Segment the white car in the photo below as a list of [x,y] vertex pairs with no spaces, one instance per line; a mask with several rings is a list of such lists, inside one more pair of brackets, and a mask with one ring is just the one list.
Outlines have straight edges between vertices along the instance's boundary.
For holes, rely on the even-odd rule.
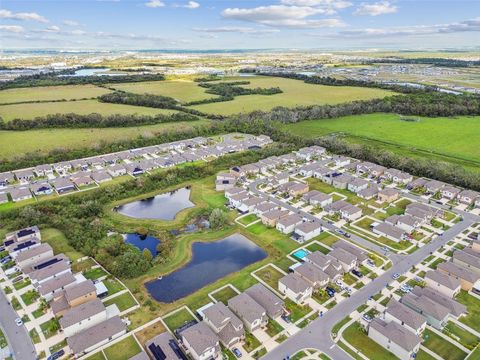
[[17,326],[22,326],[23,324],[23,322],[21,318],[17,318],[16,317],[15,322]]

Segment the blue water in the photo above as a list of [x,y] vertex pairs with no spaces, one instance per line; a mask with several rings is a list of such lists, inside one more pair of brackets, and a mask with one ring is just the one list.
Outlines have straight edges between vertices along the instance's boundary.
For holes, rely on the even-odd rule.
[[303,260],[303,258],[305,258],[308,254],[308,252],[307,251],[303,249],[300,249],[296,251],[293,254],[293,256],[301,260]]
[[268,255],[265,251],[241,234],[234,234],[219,241],[207,243],[196,242],[192,244],[192,257],[191,261],[179,269],[159,279],[146,283],[146,287],[153,298],[160,302],[168,303],[175,301],[188,295],[211,283],[260,260],[264,259]]
[[116,211],[121,214],[134,218],[138,218],[164,220],[173,220],[178,212],[187,208],[193,207],[195,205],[190,200],[190,188],[182,188],[177,190],[152,197],[136,201],[122,205],[116,208]]
[[156,238],[148,235],[144,236],[136,233],[125,234],[125,242],[129,244],[133,245],[142,251],[146,248],[149,249],[152,255],[155,256],[157,255],[157,246],[161,241]]

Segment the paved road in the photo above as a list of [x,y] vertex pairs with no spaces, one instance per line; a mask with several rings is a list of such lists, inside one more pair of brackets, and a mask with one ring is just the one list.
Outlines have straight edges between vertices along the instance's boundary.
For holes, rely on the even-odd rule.
[[331,337],[331,331],[334,325],[351,313],[360,305],[366,302],[369,298],[377,293],[385,287],[392,279],[393,273],[406,273],[412,266],[421,262],[432,253],[445,244],[474,223],[476,219],[469,218],[455,225],[444,233],[443,236],[436,237],[431,242],[410,255],[403,256],[392,268],[376,279],[355,293],[350,297],[343,300],[321,318],[319,318],[311,323],[305,328],[296,334],[292,336],[264,356],[261,360],[279,360],[291,355],[302,349],[309,348],[317,349],[323,352],[334,360],[351,360],[351,357],[335,344]]
[[10,347],[13,351],[13,358],[19,360],[32,360],[36,359],[36,355],[35,350],[25,326],[20,327],[15,324],[15,320],[18,316],[11,306],[10,306],[6,297],[0,289],[0,325],[6,336]]

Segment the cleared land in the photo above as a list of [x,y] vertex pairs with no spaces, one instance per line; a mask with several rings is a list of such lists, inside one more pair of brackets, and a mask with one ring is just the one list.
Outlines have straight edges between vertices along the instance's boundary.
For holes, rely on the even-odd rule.
[[81,99],[97,97],[104,94],[111,92],[110,90],[93,85],[67,85],[63,86],[49,86],[43,87],[23,88],[0,90],[0,104],[31,101],[42,101],[65,100]]
[[49,129],[22,131],[0,131],[0,158],[9,159],[29,153],[38,152],[45,153],[54,149],[75,149],[87,147],[94,147],[104,142],[112,142],[123,140],[132,139],[141,136],[149,137],[156,134],[172,130],[186,130],[198,125],[204,125],[210,122],[207,120],[201,120],[192,122],[183,122],[167,123],[137,127],[86,129]]
[[0,117],[7,122],[17,118],[29,120],[34,118],[51,114],[61,114],[74,113],[83,115],[87,115],[93,113],[97,113],[103,115],[107,115],[122,114],[127,115],[134,114],[143,115],[170,114],[176,112],[175,110],[160,109],[119,104],[103,103],[96,100],[81,100],[77,101],[55,102],[32,103],[5,105],[0,105]]
[[399,115],[391,114],[370,114],[364,115],[342,117],[333,119],[310,120],[286,125],[285,129],[294,134],[306,137],[317,137],[333,133],[342,133],[348,136],[352,136],[354,141],[358,139],[396,145],[410,149],[431,152],[468,161],[480,162],[480,149],[474,140],[480,138],[480,116],[460,116],[452,118],[441,117],[437,118],[408,117],[417,121],[403,121]]
[[171,81],[157,81],[136,83],[114,84],[110,86],[116,89],[140,94],[147,93],[151,94],[171,97],[183,103],[218,97],[213,94],[209,94],[205,92],[206,89],[198,86],[198,83],[186,80],[173,80]]
[[197,105],[191,107],[202,112],[225,115],[262,110],[267,111],[279,106],[290,107],[306,106],[310,105],[335,104],[353,101],[354,100],[365,100],[384,97],[394,93],[379,89],[356,87],[347,87],[327,86],[311,84],[307,84],[302,81],[291,79],[259,76],[257,77],[244,77],[226,78],[225,81],[250,81],[250,85],[244,85],[244,87],[251,88],[261,87],[262,88],[279,87],[284,93],[269,95],[249,95],[239,96],[231,101]]

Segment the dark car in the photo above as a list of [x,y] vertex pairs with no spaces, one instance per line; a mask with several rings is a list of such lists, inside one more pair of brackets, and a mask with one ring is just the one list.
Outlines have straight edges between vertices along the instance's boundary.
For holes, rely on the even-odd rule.
[[233,348],[232,351],[234,355],[238,358],[241,358],[242,356],[242,354],[238,348]]
[[363,274],[359,271],[355,269],[351,270],[352,273],[353,274],[359,278],[362,278],[363,276]]
[[59,350],[61,351],[58,351],[54,353],[47,358],[47,360],[55,360],[61,357],[65,354],[64,350]]
[[290,316],[284,315],[281,316],[281,317],[286,323],[290,323],[291,321],[289,317]]
[[334,288],[330,287],[327,286],[326,289],[327,293],[329,291],[335,293],[336,292]]

